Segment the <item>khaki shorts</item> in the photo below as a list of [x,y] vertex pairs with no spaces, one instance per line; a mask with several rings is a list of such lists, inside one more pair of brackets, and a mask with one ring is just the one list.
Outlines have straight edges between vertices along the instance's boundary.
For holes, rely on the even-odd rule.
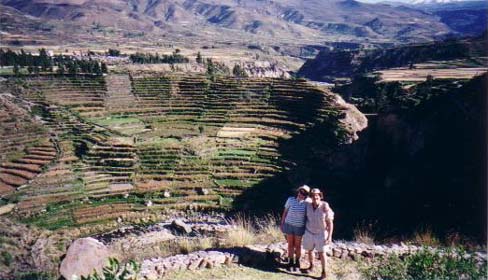
[[305,250],[310,251],[315,249],[318,252],[325,252],[327,247],[326,242],[327,233],[314,234],[308,231],[305,231],[305,233],[303,237],[302,245]]

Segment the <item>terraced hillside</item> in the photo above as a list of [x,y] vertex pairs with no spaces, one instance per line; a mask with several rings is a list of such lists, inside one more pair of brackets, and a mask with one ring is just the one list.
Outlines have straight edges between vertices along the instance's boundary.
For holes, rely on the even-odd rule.
[[28,111],[14,103],[14,96],[2,96],[0,98],[0,158],[1,162],[0,169],[0,194],[4,195],[13,193],[17,187],[21,186],[41,172],[42,168],[56,157],[56,151],[50,139],[46,129],[39,123],[33,120]]
[[[203,75],[166,75],[152,76],[115,74],[104,77],[78,76],[34,76],[7,82],[7,88],[15,94],[14,101],[31,111],[28,119],[37,119],[39,134],[35,127],[30,129],[40,140],[25,148],[25,156],[18,159],[2,158],[2,177],[21,176],[23,181],[3,187],[1,192],[6,199],[17,203],[14,214],[26,222],[53,229],[61,227],[94,223],[117,219],[132,220],[154,217],[164,209],[222,209],[230,207],[233,200],[247,190],[295,166],[297,162],[281,156],[280,143],[326,123],[335,143],[348,142],[355,132],[341,122],[348,110],[336,100],[336,96],[318,89],[301,80],[263,79],[242,79],[226,77],[207,77]],[[2,124],[2,129],[6,129],[12,124],[7,119]],[[21,148],[23,138],[12,144]],[[20,163],[33,165],[28,167],[20,167]],[[9,171],[17,167],[22,171]]]

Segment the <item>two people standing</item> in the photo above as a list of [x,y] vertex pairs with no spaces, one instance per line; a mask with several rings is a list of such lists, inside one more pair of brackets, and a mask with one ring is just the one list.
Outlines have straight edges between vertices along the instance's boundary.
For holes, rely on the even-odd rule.
[[286,202],[281,221],[281,229],[286,235],[288,246],[289,269],[292,271],[298,271],[302,268],[300,264],[302,241],[303,236],[303,248],[308,251],[309,268],[303,269],[309,273],[313,271],[314,266],[313,259],[313,249],[317,251],[320,258],[322,270],[321,279],[326,279],[326,259],[325,252],[326,248],[332,241],[334,213],[327,202],[323,201],[323,193],[317,188],[311,189],[308,186],[304,185],[297,189],[297,193],[296,197],[290,197]]

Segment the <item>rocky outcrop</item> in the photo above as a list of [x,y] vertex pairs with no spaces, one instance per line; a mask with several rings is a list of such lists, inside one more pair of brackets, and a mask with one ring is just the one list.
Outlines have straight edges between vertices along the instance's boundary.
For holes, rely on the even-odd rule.
[[107,246],[95,239],[90,237],[86,238],[82,238],[74,241],[69,248],[65,257],[60,266],[60,274],[67,279],[73,279],[73,277],[86,276],[90,274],[95,270],[101,272],[103,267],[107,264],[109,258],[114,255]]
[[340,121],[347,129],[351,133],[352,137],[349,140],[349,144],[358,139],[359,137],[357,133],[365,129],[368,125],[368,121],[365,115],[358,110],[355,106],[344,101],[342,97],[338,95],[335,95],[336,99],[336,104],[343,108],[344,108],[345,116]]
[[276,64],[265,61],[258,61],[254,62],[243,63],[242,67],[248,76],[252,77],[261,78],[290,78],[290,75],[287,70],[281,67]]

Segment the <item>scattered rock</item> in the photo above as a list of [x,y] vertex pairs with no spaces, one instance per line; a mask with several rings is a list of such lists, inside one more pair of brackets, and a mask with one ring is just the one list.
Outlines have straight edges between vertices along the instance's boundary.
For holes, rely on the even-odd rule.
[[234,255],[228,252],[216,251],[199,251],[184,255],[177,255],[164,258],[154,258],[142,261],[140,275],[142,279],[158,279],[167,272],[172,271],[176,271],[185,269],[194,270],[217,267],[219,266],[232,264],[234,259]]
[[171,197],[171,193],[168,191],[164,191],[163,195],[166,199],[167,198]]
[[94,238],[89,237],[87,238],[81,238],[74,241],[69,248],[65,257],[60,266],[60,274],[67,279],[73,279],[73,277],[87,276],[96,270],[100,273],[102,269],[107,263],[108,259],[113,255],[105,245]]
[[206,195],[210,194],[210,190],[206,188],[198,187],[200,188],[196,188],[197,194],[202,195]]
[[190,234],[192,231],[192,227],[190,226],[180,219],[175,219],[171,224],[171,225],[177,232],[185,234]]
[[0,215],[6,214],[10,212],[14,209],[16,204],[6,204],[8,205],[0,206]]

